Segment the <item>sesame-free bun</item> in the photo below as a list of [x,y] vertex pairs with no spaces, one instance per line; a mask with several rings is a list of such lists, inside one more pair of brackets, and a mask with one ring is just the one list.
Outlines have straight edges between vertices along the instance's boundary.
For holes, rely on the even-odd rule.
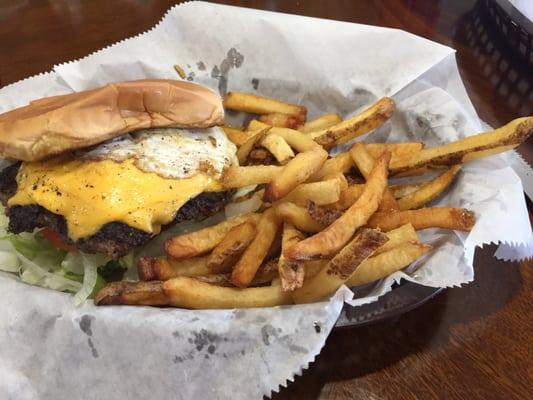
[[139,80],[111,84],[92,90],[34,100],[28,105],[0,115],[0,157],[28,161],[37,161],[67,151],[87,147],[138,129],[162,127],[203,128],[222,124],[224,115],[221,99],[216,93],[204,87],[188,82],[168,80]]

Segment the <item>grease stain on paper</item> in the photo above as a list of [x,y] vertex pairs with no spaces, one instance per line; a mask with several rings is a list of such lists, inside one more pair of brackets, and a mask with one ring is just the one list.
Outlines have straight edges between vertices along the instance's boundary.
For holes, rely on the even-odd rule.
[[301,346],[294,344],[290,334],[281,336],[282,330],[279,328],[275,328],[270,324],[266,324],[261,328],[261,332],[263,343],[268,346],[275,341],[280,342],[286,346],[290,351],[305,354],[307,353],[307,350]]
[[214,66],[211,72],[211,77],[218,80],[218,87],[219,93],[222,97],[227,93],[228,79],[228,75],[230,70],[235,68],[236,69],[241,67],[244,61],[244,56],[240,53],[234,48],[228,50],[225,60],[224,58],[220,64]]
[[95,317],[91,315],[86,314],[81,317],[79,324],[80,329],[88,336],[88,343],[90,350],[91,348],[91,353],[94,358],[98,358],[100,356],[99,355],[96,348],[95,347],[91,337],[93,333],[91,327],[92,322],[95,320]]

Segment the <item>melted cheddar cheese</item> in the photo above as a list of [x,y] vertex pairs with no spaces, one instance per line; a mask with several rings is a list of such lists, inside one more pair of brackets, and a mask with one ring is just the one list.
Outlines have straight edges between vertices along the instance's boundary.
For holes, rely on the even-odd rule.
[[8,206],[37,204],[52,212],[63,216],[66,221],[70,238],[74,240],[93,235],[105,224],[111,222],[121,222],[145,232],[156,234],[160,232],[161,226],[171,222],[182,205],[190,199],[205,191],[217,191],[222,190],[217,180],[203,173],[199,173],[189,178],[177,179],[164,178],[154,173],[141,171],[134,164],[134,160],[129,159],[122,162],[107,160],[98,161],[62,160],[28,163],[23,163],[17,176],[18,189],[15,195],[9,199]]

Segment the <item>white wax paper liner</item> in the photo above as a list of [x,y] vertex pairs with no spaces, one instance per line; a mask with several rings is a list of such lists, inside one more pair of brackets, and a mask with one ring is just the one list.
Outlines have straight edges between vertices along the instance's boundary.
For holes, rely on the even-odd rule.
[[[0,89],[0,111],[5,111],[42,96],[92,88],[109,82],[145,78],[177,78],[173,65],[178,63],[186,70],[187,78],[224,93],[228,90],[250,91],[307,105],[311,116],[333,111],[349,116],[384,95],[393,96],[399,107],[392,120],[363,140],[376,141],[423,141],[431,146],[480,131],[480,123],[460,79],[452,49],[397,30],[193,2],[173,7],[156,27],[145,34],[118,43],[81,60],[54,67],[54,71]],[[0,398],[33,399],[93,398],[126,396],[132,398],[262,398],[301,372],[321,349],[349,294],[343,288],[329,303],[261,309],[217,311],[193,311],[135,307],[95,307],[89,303],[75,309],[67,295],[28,286],[2,274],[0,282],[5,308],[0,320]],[[393,282],[402,278],[431,286],[457,286],[473,280],[472,260],[475,246],[503,240],[530,250],[531,230],[518,178],[499,156],[466,165],[456,184],[439,203],[474,208],[479,221],[470,235],[431,229],[420,234],[423,240],[436,246],[434,251],[414,265],[379,282],[365,298],[353,300],[352,304],[371,302],[390,290]],[[514,223],[512,231],[500,229],[507,222]]]

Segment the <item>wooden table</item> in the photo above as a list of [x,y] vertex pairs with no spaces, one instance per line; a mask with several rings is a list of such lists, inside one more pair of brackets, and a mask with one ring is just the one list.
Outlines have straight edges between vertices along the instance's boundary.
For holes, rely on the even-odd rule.
[[[490,246],[477,252],[475,265],[476,281],[462,288],[451,289],[420,308],[398,318],[367,327],[334,332],[314,364],[288,388],[275,395],[275,399],[415,399],[419,398],[452,399],[525,399],[533,396],[533,320],[531,311],[533,282],[532,262],[504,263],[492,258],[496,247]],[[533,115],[533,73],[513,58],[502,41],[480,22],[479,8],[473,0],[428,1],[424,0],[327,1],[219,1],[224,3],[304,15],[400,28],[455,48],[460,71],[470,96],[481,118],[495,127],[521,115]],[[110,1],[106,0],[74,1],[3,0],[0,4],[0,80],[4,85],[49,69],[55,64],[78,58],[107,45],[145,30],[154,25],[175,1],[167,0]],[[519,150],[533,163],[533,142],[529,141]]]

